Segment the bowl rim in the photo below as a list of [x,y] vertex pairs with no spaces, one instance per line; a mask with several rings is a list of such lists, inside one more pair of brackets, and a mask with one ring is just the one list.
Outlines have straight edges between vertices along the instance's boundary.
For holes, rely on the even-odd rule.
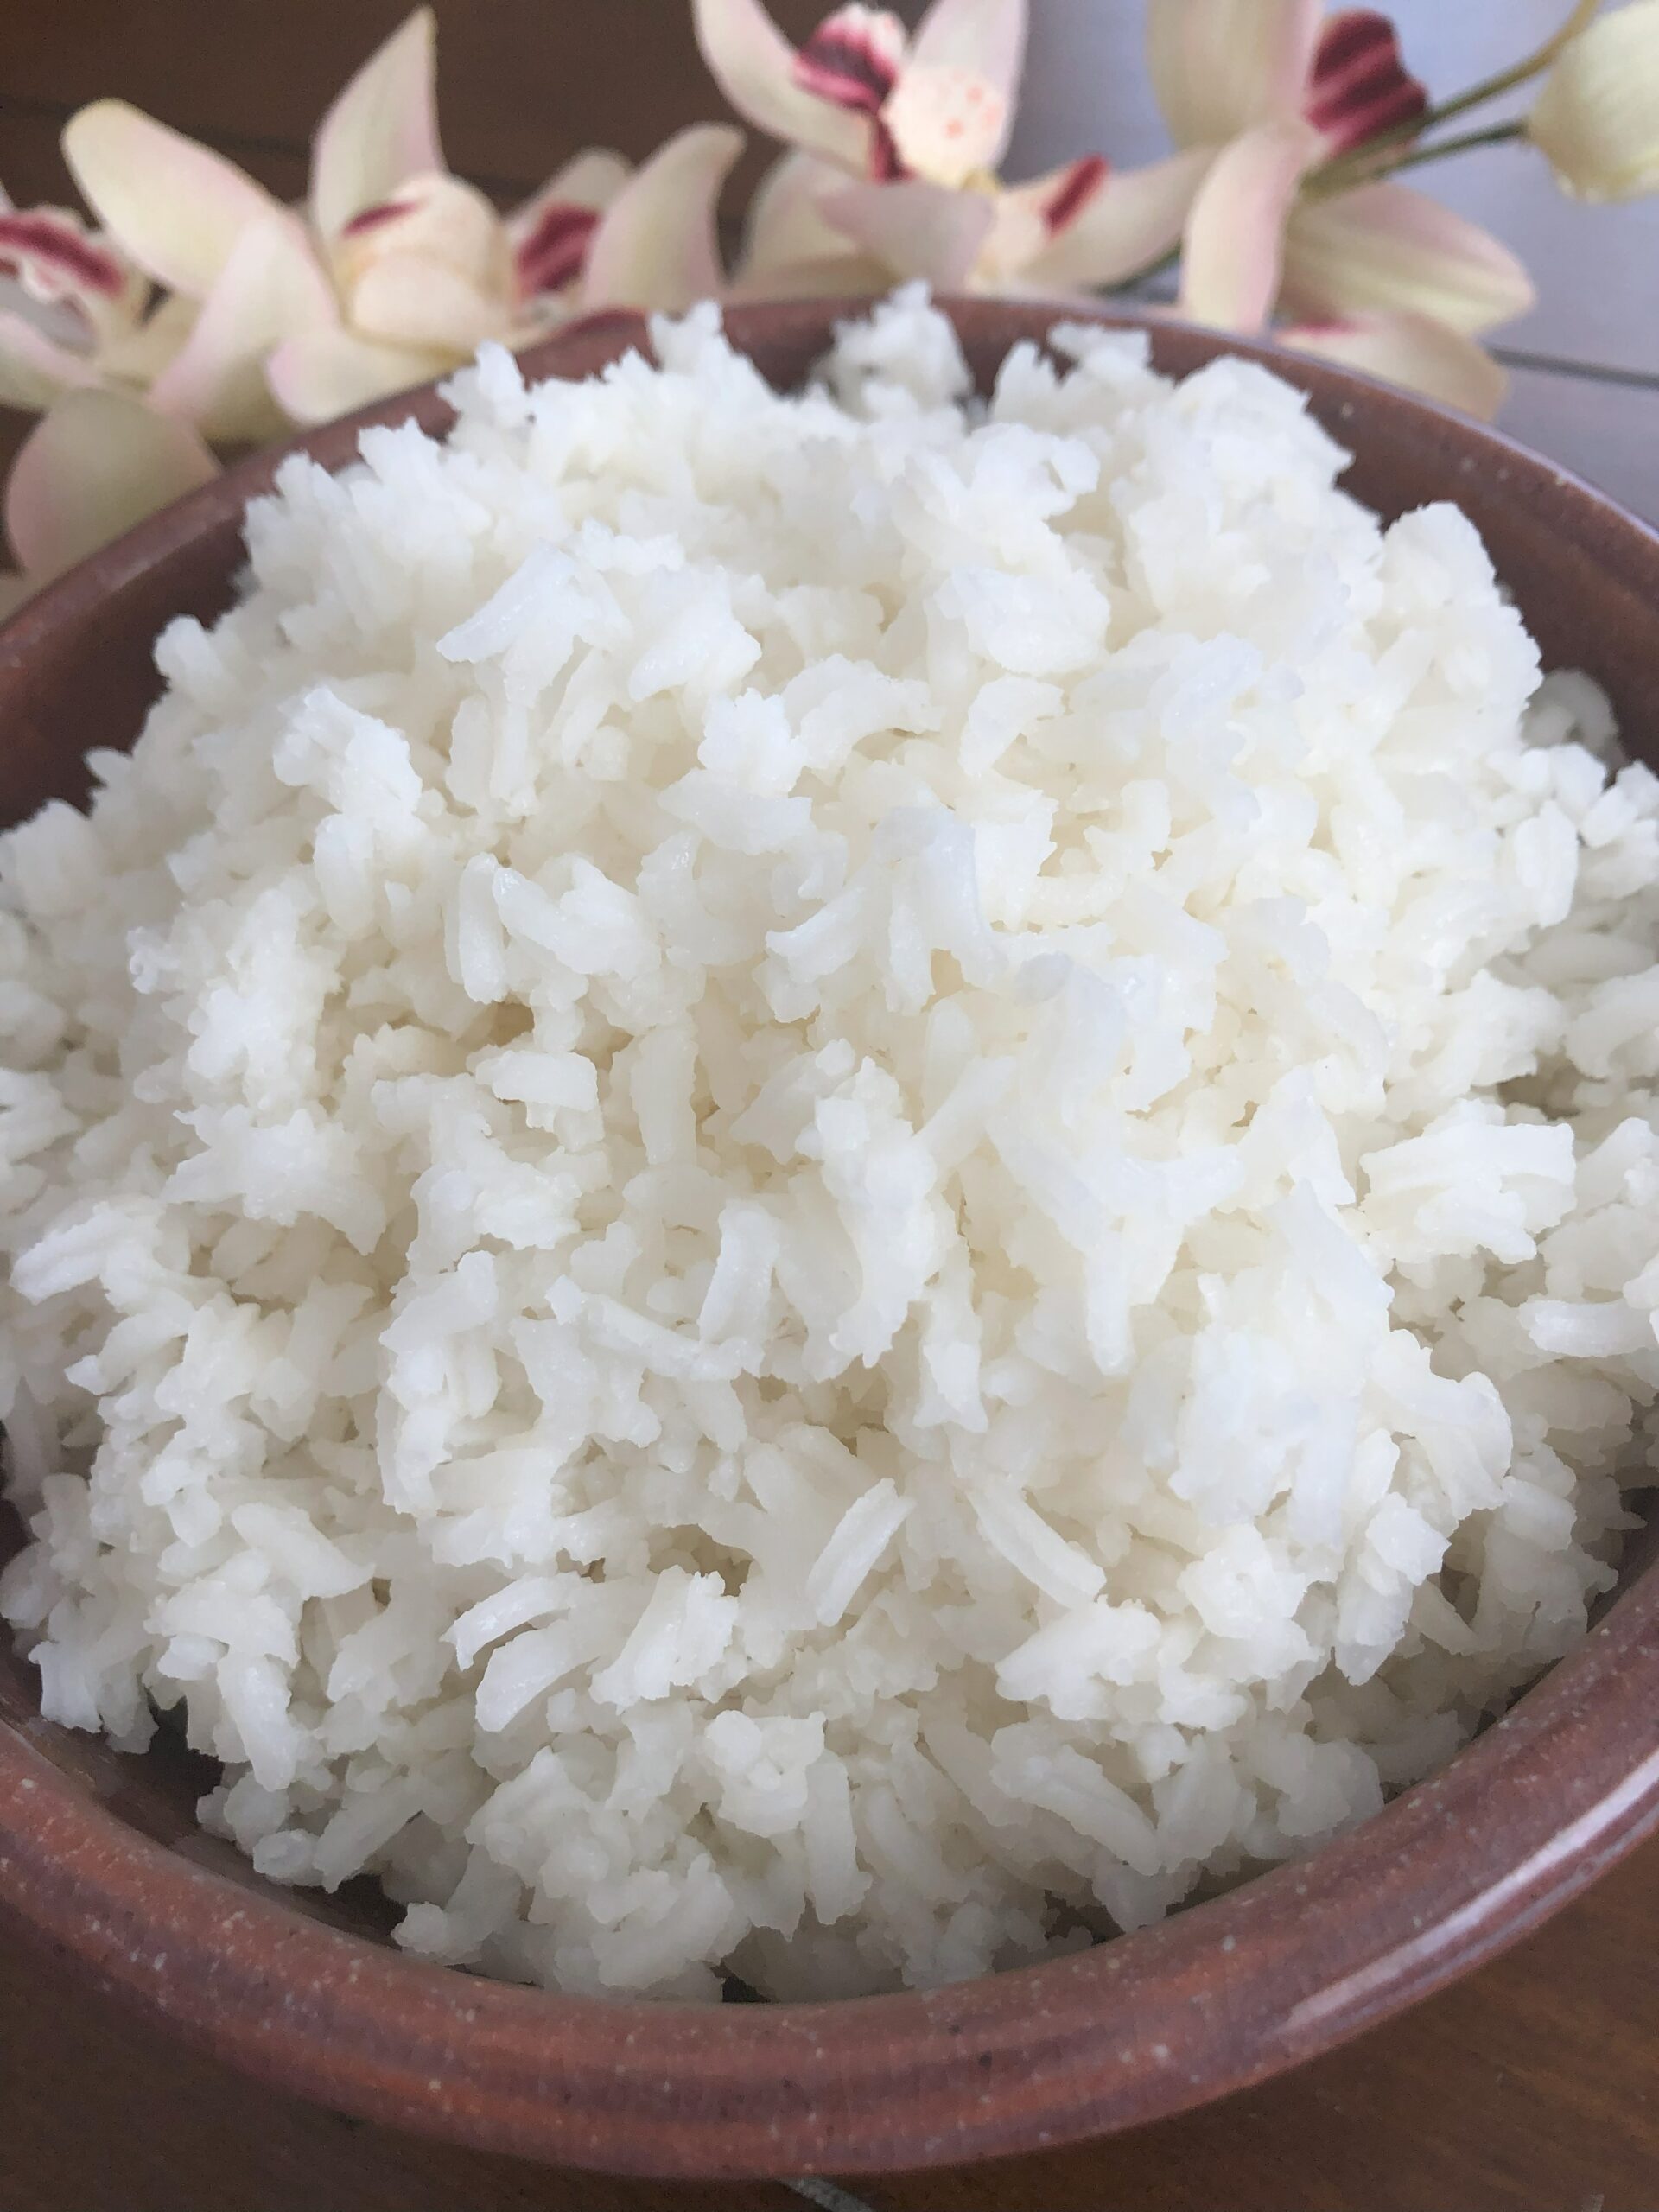
[[[527,2157],[611,2171],[708,2179],[887,2171],[1036,2150],[1159,2119],[1260,2081],[1357,2034],[1518,1939],[1659,1826],[1659,1562],[1634,1578],[1581,1643],[1441,1770],[1310,1856],[1089,1952],[934,1991],[804,2004],[709,2007],[528,1990],[426,1963],[313,1919],[139,1834],[42,1752],[43,1722],[0,1726],[0,1908],[118,1995],[245,2069],[339,2109]],[[1233,353],[1272,367],[1330,409],[1400,410],[1445,445],[1510,472],[1517,498],[1557,504],[1580,532],[1611,537],[1646,589],[1659,598],[1659,536],[1565,470],[1484,426],[1332,365],[1107,303],[942,300],[966,340],[1010,344],[1064,321],[1148,331],[1185,360]],[[441,429],[448,415],[435,384],[397,396],[243,461],[48,585],[0,628],[0,688],[37,651],[94,618],[100,602],[267,488],[283,456],[305,450],[333,468],[352,457],[363,429],[414,418]],[[869,301],[816,299],[730,307],[726,326],[740,346],[809,348]],[[582,376],[645,340],[642,317],[616,311],[571,325],[522,356],[531,376]],[[1414,1871],[1451,1827],[1463,1844],[1425,1912]]]

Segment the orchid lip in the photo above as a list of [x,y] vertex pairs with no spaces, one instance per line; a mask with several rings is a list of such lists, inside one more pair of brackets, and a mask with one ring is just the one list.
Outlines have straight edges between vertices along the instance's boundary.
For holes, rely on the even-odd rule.
[[1006,102],[993,84],[970,71],[954,66],[918,66],[906,69],[879,118],[892,136],[897,153],[907,170],[950,188],[959,188],[993,162],[1006,114]]
[[1340,153],[1363,143],[1383,131],[1421,119],[1430,105],[1427,89],[1404,68],[1395,28],[1387,16],[1371,10],[1351,9],[1331,17],[1323,29],[1309,81],[1304,118],[1324,135],[1332,152]]
[[22,276],[27,264],[41,273],[54,273],[80,289],[115,299],[125,289],[126,275],[118,258],[92,244],[71,226],[40,211],[0,214],[0,254],[7,274]]
[[601,219],[597,209],[562,202],[546,208],[537,219],[534,228],[519,244],[515,253],[515,265],[520,297],[526,299],[562,290],[582,274],[594,233]]
[[14,312],[16,302],[4,297],[4,288],[10,285],[26,302],[25,318],[30,327],[50,344],[69,353],[90,356],[97,349],[98,334],[92,319],[81,299],[67,296],[43,301],[28,289],[19,264],[0,255],[0,315]]
[[896,62],[867,29],[855,22],[842,22],[831,16],[796,54],[792,74],[798,87],[835,105],[874,116],[898,82]]

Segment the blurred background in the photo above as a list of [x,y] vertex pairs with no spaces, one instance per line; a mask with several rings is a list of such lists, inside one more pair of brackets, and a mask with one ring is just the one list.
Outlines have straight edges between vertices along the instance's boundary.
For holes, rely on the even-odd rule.
[[[16,203],[73,200],[56,146],[63,120],[87,99],[115,93],[231,155],[271,188],[297,198],[303,190],[309,130],[344,79],[406,12],[406,0],[56,0],[50,6],[9,7],[0,45],[0,182]],[[1598,209],[1565,200],[1536,155],[1507,145],[1438,163],[1412,180],[1502,236],[1529,264],[1541,296],[1537,309],[1497,336],[1515,380],[1504,427],[1611,488],[1645,512],[1659,516],[1659,199]],[[437,0],[442,135],[451,165],[504,201],[523,195],[581,145],[602,143],[639,159],[683,124],[725,112],[696,55],[687,0]],[[1031,60],[1008,172],[1017,177],[1090,150],[1133,166],[1167,148],[1141,60],[1143,0],[1032,0]],[[1563,20],[1568,0],[1394,0],[1407,60],[1437,97],[1461,88],[1531,49]],[[827,11],[831,0],[772,0],[776,20],[797,41]],[[732,224],[772,149],[755,141],[728,195]]]

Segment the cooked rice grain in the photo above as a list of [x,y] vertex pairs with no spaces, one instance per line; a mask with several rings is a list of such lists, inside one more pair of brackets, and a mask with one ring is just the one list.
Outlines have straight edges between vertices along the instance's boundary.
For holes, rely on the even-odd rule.
[[10,1484],[35,1536],[0,1586],[54,1719],[142,1746],[163,1708],[228,1770],[203,1816],[285,1883],[381,1876],[412,1950],[569,1987],[715,1995],[722,1967],[773,1993],[833,1993],[974,1975],[1155,1918],[1205,1882],[1306,1850],[1450,1754],[1481,1716],[1578,1637],[1613,1555],[1659,1378],[1659,783],[1614,759],[1605,702],[1582,677],[1549,677],[1460,513],[1435,506],[1384,528],[1334,486],[1345,459],[1287,385],[1239,361],[1169,385],[1135,337],[1058,330],[1065,374],[1022,346],[979,409],[948,325],[911,292],[844,332],[819,388],[778,397],[698,310],[594,383],[528,389],[499,351],[458,378],[453,438],[377,429],[339,477],[294,459],[249,514],[247,587],[219,626],[175,622],[157,649],[167,688],[130,759],[99,753],[91,817],[54,805],[0,843],[0,1204],[10,1272],[0,1328]]

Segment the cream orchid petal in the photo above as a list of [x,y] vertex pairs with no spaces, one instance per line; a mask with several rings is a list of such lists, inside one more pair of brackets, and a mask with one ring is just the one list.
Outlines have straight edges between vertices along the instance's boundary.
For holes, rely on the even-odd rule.
[[588,247],[582,283],[583,308],[620,307],[677,311],[723,289],[725,277],[719,253],[715,211],[721,188],[744,144],[741,134],[724,125],[695,125],[674,137],[637,171],[601,219]]
[[756,0],[694,0],[695,29],[703,59],[720,89],[738,113],[757,128],[861,176],[870,168],[873,133],[869,116],[808,89],[797,79],[797,55]]
[[1514,254],[1491,234],[1433,200],[1397,183],[1381,183],[1297,207],[1287,228],[1284,270],[1284,302],[1296,318],[1320,321],[1399,310],[1422,314],[1471,336],[1529,310],[1535,296],[1526,270]]
[[1328,18],[1322,27],[1303,103],[1305,118],[1324,135],[1328,153],[1335,155],[1361,144],[1381,132],[1418,122],[1427,111],[1430,99],[1425,86],[1405,69],[1395,26],[1385,14],[1354,7]]
[[99,368],[88,354],[55,342],[30,317],[0,305],[0,405],[37,412],[49,407],[65,391],[98,384],[101,380]]
[[823,212],[834,227],[899,279],[924,278],[941,290],[959,289],[966,283],[986,245],[995,222],[995,205],[989,194],[955,192],[919,179],[890,183],[847,186],[824,198]]
[[1566,46],[1547,80],[1527,125],[1529,136],[1548,158],[1563,190],[1588,200],[1621,200],[1659,190],[1659,0],[1637,0],[1601,16]]
[[[1102,156],[1084,156],[1029,181],[997,192],[994,225],[976,268],[976,277],[987,285],[1013,283],[1039,262],[1060,233],[1070,231],[1088,208],[1099,205],[1112,174],[1109,164]],[[1041,278],[1033,278],[1020,289],[1041,289]]]
[[340,327],[315,331],[286,340],[267,359],[266,374],[276,402],[293,421],[303,424],[321,423],[442,375],[454,365],[451,353],[381,344]]
[[385,200],[411,177],[444,170],[435,114],[435,21],[431,8],[416,9],[357,71],[326,112],[313,141],[310,195],[311,219],[322,238],[332,238],[359,211]]
[[1090,163],[1074,163],[1050,177],[1004,194],[1004,201],[1020,201],[1047,187],[1037,207],[1042,233],[1032,254],[1007,269],[1025,289],[1055,290],[1119,284],[1155,264],[1178,245],[1194,200],[1211,162],[1210,152],[1197,148],[1135,170],[1095,172]]
[[990,143],[984,166],[995,168],[1006,152],[1023,70],[1027,34],[1027,0],[934,0],[919,24],[912,43],[906,69],[954,71],[988,86],[1000,107],[1000,122]]
[[156,281],[194,299],[205,296],[229,257],[236,238],[249,222],[267,218],[278,207],[275,200],[234,164],[126,104],[106,99],[81,110],[66,125],[61,141],[65,157],[79,187],[101,222],[133,263]]
[[1287,120],[1299,112],[1319,35],[1322,0],[1148,0],[1147,56],[1154,92],[1178,146],[1214,145],[1268,123]]
[[67,395],[41,420],[17,454],[5,491],[7,534],[21,566],[37,580],[56,575],[158,508],[216,474],[216,465],[204,443],[188,426],[156,413],[133,396],[88,389]]
[[469,356],[484,340],[502,335],[508,323],[507,302],[502,296],[485,293],[461,273],[416,254],[387,253],[368,270],[354,289],[351,305],[351,324],[362,335],[388,344],[431,349],[457,363]]
[[1262,327],[1279,292],[1287,222],[1305,173],[1318,157],[1323,143],[1309,125],[1294,122],[1262,126],[1238,137],[1216,157],[1196,193],[1185,227],[1179,299],[1180,312],[1195,321],[1243,333]]
[[726,296],[733,299],[861,296],[886,289],[891,283],[891,272],[873,257],[861,252],[823,216],[821,201],[846,185],[841,171],[795,152],[780,157],[766,174],[750,202],[742,251]]
[[1024,64],[1027,32],[1027,0],[931,0],[911,42],[908,62],[918,67],[960,68],[983,78],[1010,103],[1016,96]]
[[1279,340],[1294,349],[1423,393],[1441,404],[1487,420],[1497,413],[1509,382],[1503,367],[1474,340],[1427,315],[1400,312],[1359,318],[1349,322],[1292,327],[1274,333]]
[[348,305],[348,320],[359,286],[383,257],[419,258],[461,277],[479,291],[505,297],[509,287],[512,257],[505,226],[492,203],[476,188],[445,173],[429,173],[406,180],[390,199],[359,210],[334,237],[331,257],[334,277]]
[[143,321],[130,332],[100,347],[97,359],[105,381],[139,391],[149,389],[188,343],[200,312],[198,303],[178,295],[162,295]]
[[244,229],[182,346],[156,375],[149,397],[157,410],[193,424],[210,439],[239,442],[273,436],[286,425],[264,376],[264,359],[284,338],[304,331],[330,327],[338,320],[333,290],[310,246],[303,225],[285,210]]
[[825,196],[844,188],[842,173],[800,152],[782,156],[765,174],[749,204],[738,279],[750,289],[771,272],[814,263],[835,260],[849,254],[848,239],[828,221],[821,204]]

